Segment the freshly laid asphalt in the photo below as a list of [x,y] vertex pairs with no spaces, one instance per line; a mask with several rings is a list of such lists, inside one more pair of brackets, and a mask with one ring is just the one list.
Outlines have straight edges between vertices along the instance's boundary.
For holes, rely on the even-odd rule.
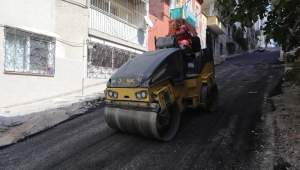
[[52,127],[67,120],[71,119],[77,116],[88,113],[96,109],[100,104],[104,102],[104,91],[106,83],[102,83],[105,85],[100,85],[99,93],[95,93],[86,95],[72,96],[43,101],[35,103],[6,108],[0,108],[0,147],[12,144],[17,142],[29,136],[37,133]]
[[[72,96],[47,100],[35,103],[6,108],[0,108],[0,147],[7,146],[15,143],[29,136],[43,131],[56,125],[80,115],[88,113],[98,108],[99,107],[103,107],[101,103],[105,102],[104,95],[104,90],[106,87],[106,83],[107,79],[102,79],[103,83],[99,87],[99,92],[91,94],[84,95]],[[222,63],[226,59],[219,57],[215,59],[215,65]],[[230,56],[227,58],[236,56]]]

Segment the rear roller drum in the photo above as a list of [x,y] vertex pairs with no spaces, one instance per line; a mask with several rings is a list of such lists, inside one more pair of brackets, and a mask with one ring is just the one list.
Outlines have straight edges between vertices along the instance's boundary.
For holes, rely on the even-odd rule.
[[201,102],[203,106],[204,104],[204,109],[209,112],[212,112],[217,108],[219,95],[218,92],[218,88],[216,84],[209,90],[206,84],[205,83],[202,87],[201,92]]
[[161,113],[141,111],[130,110],[121,108],[111,107],[105,107],[105,118],[107,123],[111,128],[118,129],[122,131],[137,134],[143,135],[144,136],[159,139],[157,140],[167,141],[173,138],[177,132],[179,126],[180,120],[180,112],[178,107],[176,103],[167,108]]

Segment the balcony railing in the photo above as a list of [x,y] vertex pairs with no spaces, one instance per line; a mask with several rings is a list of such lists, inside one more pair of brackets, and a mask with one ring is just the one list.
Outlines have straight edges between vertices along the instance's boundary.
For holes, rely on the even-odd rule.
[[146,25],[144,22],[144,20],[143,16],[138,18],[140,22],[139,23],[140,27],[135,24],[135,25],[123,20],[120,18],[107,12],[100,9],[92,5],[91,4],[90,13],[90,17],[89,24],[90,28],[124,40],[141,46],[146,47],[147,42],[146,33],[144,30]]
[[226,32],[226,27],[220,20],[217,16],[208,16],[207,22],[207,26],[214,32],[219,35],[221,34],[225,34]]
[[170,9],[171,17],[170,17],[171,19],[182,18],[186,20],[188,22],[193,26],[196,27],[197,24],[196,19],[192,12],[191,12],[187,9],[183,7],[179,7],[181,8],[176,8]]

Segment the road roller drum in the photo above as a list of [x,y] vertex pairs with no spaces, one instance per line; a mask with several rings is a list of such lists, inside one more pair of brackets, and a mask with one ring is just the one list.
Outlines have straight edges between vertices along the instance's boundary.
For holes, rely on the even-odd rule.
[[162,125],[160,122],[160,115],[157,113],[149,111],[141,111],[121,108],[111,107],[105,107],[105,119],[107,123],[111,128],[118,129],[122,131],[145,136],[158,139],[158,140],[167,141],[173,138],[175,135],[179,126],[180,120],[180,113],[177,107],[174,105],[168,110],[172,111],[169,122],[168,124]]

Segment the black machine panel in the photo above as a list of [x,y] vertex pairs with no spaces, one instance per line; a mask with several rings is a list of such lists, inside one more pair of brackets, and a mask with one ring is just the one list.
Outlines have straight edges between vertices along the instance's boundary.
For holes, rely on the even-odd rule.
[[138,56],[127,62],[116,71],[111,77],[107,85],[109,87],[150,87],[169,78],[174,85],[178,85],[183,83],[182,63],[182,59],[181,50],[178,48],[167,48],[165,49],[155,50],[146,52]]

